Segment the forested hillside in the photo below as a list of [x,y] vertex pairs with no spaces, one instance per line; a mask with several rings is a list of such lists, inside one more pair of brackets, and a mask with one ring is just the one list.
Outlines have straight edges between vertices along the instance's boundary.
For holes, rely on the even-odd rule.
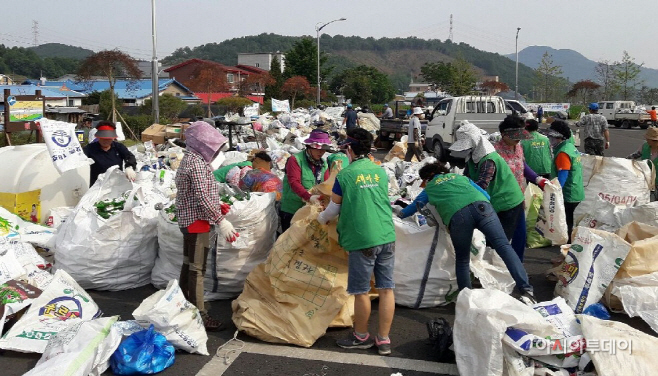
[[79,60],[70,58],[56,57],[49,57],[43,58],[38,55],[31,49],[19,47],[6,47],[0,44],[0,73],[8,75],[19,75],[31,78],[38,78],[42,75],[49,78],[55,78],[68,73],[75,73],[79,65]]

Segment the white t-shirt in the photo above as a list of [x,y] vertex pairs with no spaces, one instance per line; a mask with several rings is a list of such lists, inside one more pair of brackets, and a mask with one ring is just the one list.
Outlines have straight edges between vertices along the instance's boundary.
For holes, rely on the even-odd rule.
[[415,138],[415,134],[414,130],[418,128],[418,132],[420,135],[421,127],[420,121],[416,116],[412,116],[410,119],[408,129],[408,137],[407,142],[410,143],[414,143],[416,142]]

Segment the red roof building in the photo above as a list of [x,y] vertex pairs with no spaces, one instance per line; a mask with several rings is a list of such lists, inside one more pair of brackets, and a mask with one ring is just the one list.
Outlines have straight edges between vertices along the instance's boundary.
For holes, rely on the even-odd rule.
[[195,76],[199,70],[205,66],[211,66],[216,67],[226,72],[226,80],[229,85],[232,92],[237,91],[239,83],[251,74],[258,74],[259,72],[254,71],[255,67],[249,67],[254,69],[247,70],[237,67],[228,66],[212,61],[193,58],[195,59],[190,59],[166,69],[164,71],[168,73],[170,78],[173,78],[180,82],[185,86],[189,86],[190,81],[195,78]]

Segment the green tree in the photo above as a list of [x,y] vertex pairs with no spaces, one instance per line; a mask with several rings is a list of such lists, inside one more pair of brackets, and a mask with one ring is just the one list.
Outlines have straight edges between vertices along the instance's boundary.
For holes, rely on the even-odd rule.
[[635,59],[630,56],[627,51],[624,51],[621,62],[615,66],[614,75],[618,84],[619,90],[623,100],[627,100],[634,94],[636,87],[642,83],[638,78],[644,63],[638,65],[634,61]]
[[82,98],[82,105],[92,105],[99,104],[100,102],[101,96],[101,92],[97,91],[90,92],[92,93],[87,94],[87,96]]
[[442,62],[430,63],[425,63],[421,68],[421,75],[426,82],[432,85],[438,89],[446,91],[451,84],[452,80],[453,68],[451,63],[447,63],[440,61]]
[[118,77],[127,77],[133,79],[141,78],[141,71],[137,65],[137,61],[127,54],[117,50],[104,50],[89,56],[82,62],[78,70],[78,77],[82,80],[88,80],[93,76],[102,76],[107,77],[112,95],[110,95],[112,113],[111,118],[112,122],[116,123],[116,102],[114,92],[114,88]]
[[550,100],[554,94],[552,89],[557,81],[556,77],[563,73],[561,66],[555,65],[550,54],[546,51],[543,55],[539,65],[536,71],[536,76],[540,89],[540,101]]
[[617,79],[614,73],[615,71],[615,67],[620,63],[616,62],[611,62],[608,60],[600,60],[595,68],[595,73],[597,80],[601,86],[601,92],[602,100],[610,100],[615,94],[618,87]]
[[[115,94],[108,89],[100,93],[99,100],[99,110],[101,118],[105,119],[109,119],[113,117],[113,112],[117,111],[122,113],[122,107],[116,108],[115,103],[119,101],[119,99],[116,94]],[[112,96],[114,96],[114,100],[112,100]]]
[[[313,39],[309,37],[304,37],[293,45],[293,47],[286,53],[286,57],[284,73],[284,78],[290,78],[294,76],[303,76],[307,79],[309,83],[315,83],[317,80],[317,45]],[[331,69],[326,66],[327,57],[324,53],[320,53],[320,75],[321,82],[330,75]]]
[[252,105],[253,103],[252,101],[246,98],[233,96],[220,99],[215,103],[220,107],[220,111],[224,114],[231,113],[237,113],[241,116],[245,115],[244,114],[244,107]]
[[353,103],[358,103],[362,105],[369,105],[373,103],[386,103],[395,97],[395,89],[388,76],[371,66],[362,65],[344,71],[335,77],[332,81],[330,87],[333,91],[340,92],[347,97],[352,99]]
[[448,92],[455,96],[460,96],[470,94],[473,92],[477,78],[476,74],[471,65],[460,53],[457,58],[453,63],[451,67],[451,73],[452,77]]
[[[187,104],[182,100],[169,93],[167,93],[160,96],[158,103],[159,109],[159,113],[164,117],[171,120],[178,118],[180,113],[187,107]],[[141,107],[141,112],[144,114],[152,114],[152,99],[146,99]]]
[[274,81],[265,87],[265,99],[273,98],[277,99],[281,97],[281,88],[285,80],[281,69],[281,65],[278,58],[275,55],[272,59],[270,70],[269,72],[271,77]]
[[579,100],[584,105],[591,102],[593,100],[595,100],[594,95],[600,87],[602,86],[590,80],[582,80],[577,82],[573,85],[571,89],[566,95],[569,98],[575,98]]
[[197,117],[198,116],[204,116],[202,115],[206,112],[205,111],[201,105],[197,103],[194,104],[189,106],[188,109],[189,112],[191,116]]

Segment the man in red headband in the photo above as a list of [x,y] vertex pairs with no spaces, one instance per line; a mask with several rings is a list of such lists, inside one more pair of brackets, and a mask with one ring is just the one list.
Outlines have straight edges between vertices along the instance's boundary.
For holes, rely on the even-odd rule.
[[135,169],[137,164],[135,156],[128,150],[126,146],[116,141],[117,136],[116,127],[111,121],[100,121],[96,127],[97,131],[95,135],[98,141],[86,145],[83,149],[86,156],[94,160],[94,164],[90,165],[90,187],[95,183],[99,175],[104,173],[112,166],[118,165],[121,170],[125,171],[126,177],[132,181],[135,179],[136,175]]

